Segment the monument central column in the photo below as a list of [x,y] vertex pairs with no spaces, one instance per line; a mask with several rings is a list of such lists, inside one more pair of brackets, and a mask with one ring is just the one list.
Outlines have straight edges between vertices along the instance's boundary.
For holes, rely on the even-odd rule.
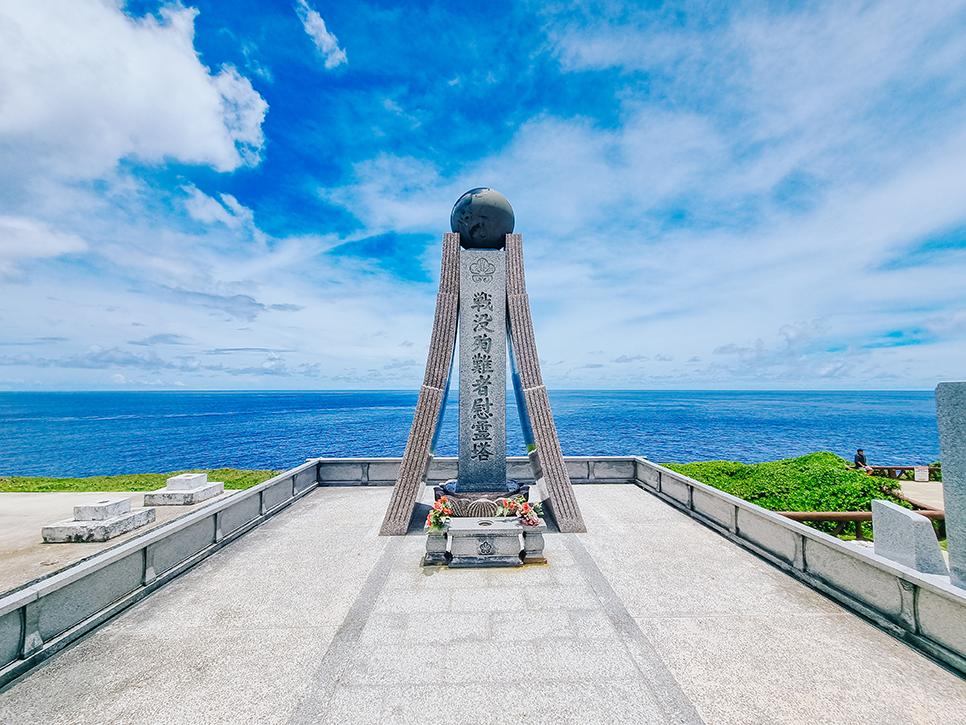
[[461,249],[460,254],[459,367],[459,484],[461,489],[477,491],[506,491],[506,257],[503,249]]

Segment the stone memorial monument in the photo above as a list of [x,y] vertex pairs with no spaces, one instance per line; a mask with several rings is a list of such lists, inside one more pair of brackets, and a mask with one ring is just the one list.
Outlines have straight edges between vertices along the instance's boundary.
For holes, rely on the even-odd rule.
[[459,348],[459,445],[458,478],[440,490],[454,503],[454,515],[492,516],[487,505],[498,497],[528,493],[526,488],[506,479],[506,370],[508,353],[512,368],[512,380],[533,476],[545,505],[561,532],[584,532],[585,528],[561,452],[539,364],[525,283],[521,235],[512,233],[515,221],[512,208],[504,196],[491,189],[476,188],[461,196],[451,213],[451,233],[444,234],[439,292],[426,370],[404,456],[380,533],[384,535],[405,535],[434,454],[448,390],[458,330]]
[[932,522],[925,517],[891,502],[883,500],[872,500],[874,540],[874,550],[876,554],[923,573],[947,576],[948,571],[940,549]]
[[941,382],[935,390],[942,467],[943,489],[950,577],[951,584],[966,589],[966,382]]

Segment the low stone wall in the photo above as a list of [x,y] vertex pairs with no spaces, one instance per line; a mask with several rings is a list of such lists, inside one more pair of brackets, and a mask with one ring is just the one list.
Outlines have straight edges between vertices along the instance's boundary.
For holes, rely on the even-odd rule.
[[0,687],[4,686],[232,541],[260,524],[318,486],[319,461],[313,460],[254,487],[220,500],[46,577],[0,596]]
[[803,582],[845,605],[897,637],[966,676],[966,590],[951,586],[949,577],[921,573],[874,554],[873,550],[860,548],[650,462],[643,458],[635,458],[634,482],[743,547],[752,551]]
[[[321,458],[320,484],[327,486],[393,486],[403,458]],[[631,483],[635,475],[635,457],[564,457],[572,483]],[[427,477],[429,484],[437,485],[458,477],[458,460],[454,457],[433,458]],[[525,483],[533,483],[529,459],[524,456],[507,458],[507,477]]]

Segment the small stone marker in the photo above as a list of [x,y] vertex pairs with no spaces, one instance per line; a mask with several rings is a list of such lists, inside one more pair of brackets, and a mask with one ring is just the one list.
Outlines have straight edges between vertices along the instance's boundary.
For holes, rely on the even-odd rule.
[[219,495],[224,492],[224,482],[207,482],[207,473],[188,473],[168,478],[166,487],[146,494],[144,498],[145,505],[157,506],[162,505],[192,505]]
[[966,589],[966,382],[943,382],[936,387],[937,414],[943,479],[943,488],[950,576],[951,584]]
[[42,535],[45,543],[81,543],[105,541],[155,521],[156,513],[153,508],[131,508],[131,498],[103,499],[74,507],[74,519],[65,520],[43,527]]
[[919,482],[929,482],[929,466],[916,466],[914,469],[914,481]]
[[930,574],[947,575],[948,571],[938,543],[932,523],[929,519],[894,503],[882,500],[872,500],[874,542],[874,550],[876,554],[923,573]]

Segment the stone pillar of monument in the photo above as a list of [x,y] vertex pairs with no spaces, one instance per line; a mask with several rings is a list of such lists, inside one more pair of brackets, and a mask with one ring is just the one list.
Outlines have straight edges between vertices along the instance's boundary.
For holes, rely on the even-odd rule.
[[491,189],[474,189],[459,198],[451,215],[452,234],[445,234],[440,287],[427,368],[404,456],[380,535],[405,535],[434,453],[456,337],[458,317],[460,359],[458,492],[492,494],[507,491],[505,440],[507,340],[512,347],[514,388],[535,481],[546,494],[544,502],[563,533],[586,531],[566,468],[541,376],[524,276],[521,235],[513,234],[514,216],[508,201]]
[[462,249],[460,253],[459,396],[459,488],[471,491],[506,491],[506,342],[506,258],[503,249]]
[[966,589],[966,382],[941,382],[935,390],[942,469],[942,479],[950,579],[953,585]]

